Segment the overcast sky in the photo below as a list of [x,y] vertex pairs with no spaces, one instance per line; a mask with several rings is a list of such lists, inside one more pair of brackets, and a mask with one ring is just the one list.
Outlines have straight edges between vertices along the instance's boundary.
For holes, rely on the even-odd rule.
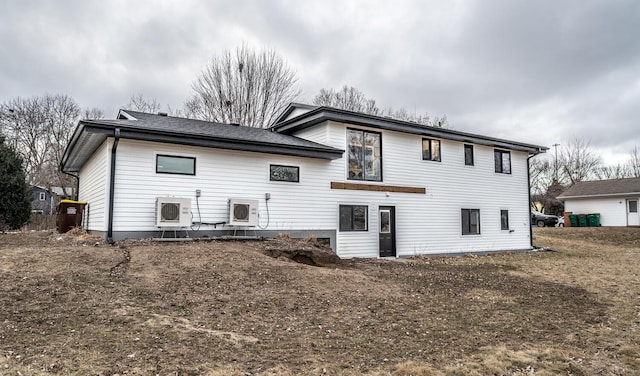
[[191,84],[212,56],[245,43],[257,49],[268,47],[277,50],[298,73],[302,94],[299,101],[309,103],[321,88],[357,87],[383,107],[404,107],[415,112],[446,116],[454,129],[547,146],[582,137],[609,163],[625,160],[634,145],[640,147],[640,1],[491,0],[473,1],[341,1],[204,1],[57,1],[1,0],[0,5],[0,103],[12,98],[61,93],[72,97],[83,107],[100,107],[108,118],[114,118],[118,109],[128,103],[131,95],[138,93],[178,109],[191,94]]

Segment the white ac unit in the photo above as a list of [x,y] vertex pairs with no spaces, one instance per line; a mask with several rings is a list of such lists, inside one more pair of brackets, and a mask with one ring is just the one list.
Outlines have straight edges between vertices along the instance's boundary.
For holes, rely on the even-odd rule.
[[258,225],[258,207],[259,203],[258,200],[240,199],[228,199],[228,224],[232,226],[243,226],[252,227]]
[[191,198],[169,197],[156,197],[156,227],[186,227],[191,226]]

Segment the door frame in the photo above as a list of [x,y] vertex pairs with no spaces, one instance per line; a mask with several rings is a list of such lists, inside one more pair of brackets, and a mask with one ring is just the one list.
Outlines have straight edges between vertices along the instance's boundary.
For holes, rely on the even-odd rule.
[[[630,227],[636,227],[640,226],[640,210],[639,206],[640,202],[640,199],[636,198],[627,198],[625,204],[625,209],[627,226]],[[629,209],[629,204],[632,200],[636,202],[636,210],[635,215],[637,218],[637,224],[630,224],[629,217],[635,213],[630,212]]]
[[[382,205],[378,207],[378,224],[377,228],[378,236],[378,253],[379,257],[397,257],[396,240],[396,207],[392,205]],[[382,250],[383,234],[390,234],[391,240],[391,253],[382,255]],[[382,212],[389,212],[389,219],[390,225],[387,232],[382,232]]]

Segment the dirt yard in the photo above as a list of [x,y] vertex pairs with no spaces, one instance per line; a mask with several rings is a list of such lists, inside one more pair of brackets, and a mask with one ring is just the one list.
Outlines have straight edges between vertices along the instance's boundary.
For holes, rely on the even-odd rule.
[[48,232],[0,235],[0,375],[276,375],[280,374],[419,375],[640,375],[640,229],[576,228],[547,228],[535,230],[535,245],[549,247],[550,251],[490,256],[400,260],[353,260],[339,263],[327,256],[320,267],[308,265],[309,256],[279,250],[315,250],[316,244],[281,240],[264,242],[205,241],[186,243],[156,243],[149,241],[128,241],[112,246],[80,232],[63,236]]

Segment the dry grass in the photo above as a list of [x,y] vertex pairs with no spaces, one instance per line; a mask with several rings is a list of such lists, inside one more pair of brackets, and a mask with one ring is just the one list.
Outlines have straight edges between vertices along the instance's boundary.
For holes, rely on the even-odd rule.
[[619,375],[640,374],[640,229],[536,229],[536,244],[557,250],[553,252],[453,258],[419,258],[406,261],[358,260],[320,268],[265,256],[264,249],[280,243],[236,242],[155,243],[148,241],[128,241],[112,247],[78,230],[64,236],[43,232],[0,236],[0,374],[123,375],[223,375],[234,374],[287,375],[305,374],[386,375]]

